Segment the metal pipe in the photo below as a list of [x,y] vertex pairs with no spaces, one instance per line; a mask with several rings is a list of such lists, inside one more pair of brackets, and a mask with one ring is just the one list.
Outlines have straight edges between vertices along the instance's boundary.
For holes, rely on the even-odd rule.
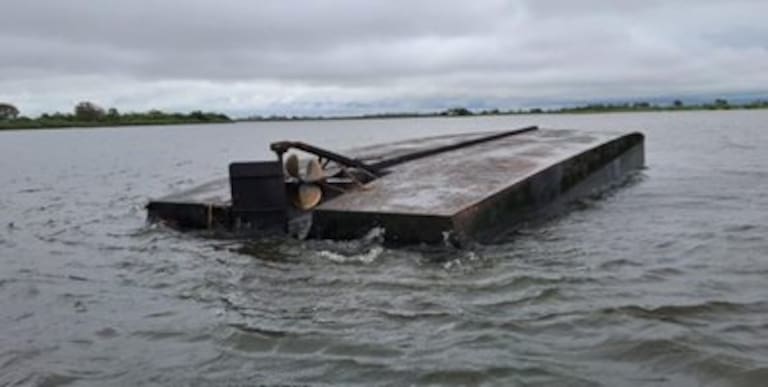
[[465,141],[449,145],[419,151],[383,160],[377,163],[369,165],[377,170],[388,168],[406,162],[435,155],[441,153],[496,140],[502,138],[537,130],[537,125],[503,132],[483,137]]
[[317,147],[302,142],[284,141],[273,143],[269,147],[281,157],[288,149],[293,148],[305,151],[316,155],[339,163],[349,167],[353,167],[361,169],[374,175],[379,176],[378,169],[359,160],[350,158],[334,152]]

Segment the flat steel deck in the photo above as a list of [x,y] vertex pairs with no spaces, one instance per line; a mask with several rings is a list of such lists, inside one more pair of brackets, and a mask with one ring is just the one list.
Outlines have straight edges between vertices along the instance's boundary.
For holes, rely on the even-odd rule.
[[[370,183],[368,189],[348,193],[321,204],[314,210],[312,228],[314,237],[331,238],[351,238],[362,235],[371,227],[378,226],[385,228],[389,239],[406,242],[438,242],[445,239],[465,239],[496,224],[509,224],[520,219],[522,214],[540,208],[594,175],[590,181],[599,185],[642,167],[644,163],[643,137],[640,133],[620,134],[593,133],[585,131],[541,129],[451,151],[412,161],[392,167],[389,174]],[[470,137],[460,136],[444,137],[441,141],[465,141]]]
[[[534,175],[543,170],[614,139],[616,135],[596,134],[564,130],[537,130],[424,158],[393,167],[389,174],[370,183],[369,189],[348,193],[320,205],[315,211],[327,210],[375,213],[450,216]],[[443,143],[466,140],[470,136],[456,136],[441,139]],[[411,143],[410,148],[418,148]]]
[[[513,222],[523,213],[540,208],[565,193],[585,184],[604,184],[644,165],[644,139],[641,133],[599,133],[571,130],[539,129],[412,160],[386,168],[386,174],[367,184],[365,189],[351,191],[325,201],[312,210],[310,237],[344,239],[362,236],[373,227],[384,227],[388,239],[403,242],[437,242],[447,239],[462,239],[476,235],[479,231],[495,224]],[[180,220],[178,224],[192,226],[231,225],[229,180],[221,179],[153,201],[148,205],[149,215]],[[486,132],[432,137],[353,149],[343,153],[370,164],[406,154],[481,138],[493,133]]]

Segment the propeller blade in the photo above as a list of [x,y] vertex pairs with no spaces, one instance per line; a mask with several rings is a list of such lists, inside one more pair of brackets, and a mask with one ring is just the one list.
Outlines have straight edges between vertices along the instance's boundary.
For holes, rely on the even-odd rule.
[[315,184],[302,183],[298,188],[297,193],[293,201],[296,207],[303,210],[308,210],[313,208],[319,204],[322,198],[322,190],[320,186]]
[[320,163],[317,159],[313,159],[309,161],[306,167],[306,172],[304,180],[310,182],[315,182],[320,181],[325,179],[325,175]]
[[299,172],[299,161],[298,156],[294,153],[292,153],[287,156],[285,163],[285,169],[288,175],[297,179],[300,179]]

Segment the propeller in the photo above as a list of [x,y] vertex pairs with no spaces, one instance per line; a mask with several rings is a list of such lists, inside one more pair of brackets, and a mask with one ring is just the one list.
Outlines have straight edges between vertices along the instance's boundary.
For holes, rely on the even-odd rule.
[[293,205],[302,210],[310,210],[319,204],[322,199],[323,193],[321,183],[326,177],[320,162],[316,159],[311,159],[306,165],[305,173],[302,175],[299,171],[299,160],[297,155],[293,153],[287,156],[285,163],[285,169],[288,175],[298,180],[299,184],[292,199]]
[[298,156],[294,153],[292,153],[287,156],[285,163],[285,169],[289,176],[299,179],[299,161]]

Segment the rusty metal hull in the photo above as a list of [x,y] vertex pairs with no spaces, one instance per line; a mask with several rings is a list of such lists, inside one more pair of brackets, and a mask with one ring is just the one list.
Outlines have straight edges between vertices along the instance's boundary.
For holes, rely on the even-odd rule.
[[[489,133],[442,136],[373,146],[350,151],[351,156],[370,165],[382,166],[401,155],[415,154],[438,147],[451,150],[388,166],[384,175],[367,184],[365,188],[348,192],[326,201],[311,211],[308,236],[313,238],[351,239],[363,236],[374,227],[383,227],[388,240],[403,243],[426,243],[459,242],[480,237],[501,227],[512,227],[532,214],[560,199],[587,193],[616,181],[644,166],[644,136],[639,133],[609,134],[567,130],[540,129],[453,149],[452,144],[471,142]],[[148,206],[149,217],[183,228],[215,228],[243,232],[255,231],[243,227],[231,205],[227,180],[210,183],[189,191],[151,202]]]
[[460,241],[473,238],[497,226],[509,227],[568,193],[596,189],[644,166],[644,140],[642,134],[609,135],[560,130],[540,130],[473,147],[465,148],[405,164],[394,169],[391,174],[373,182],[371,189],[345,195],[322,205],[314,210],[311,235],[318,238],[342,239],[360,237],[372,227],[383,227],[389,240],[407,243],[424,242]]

